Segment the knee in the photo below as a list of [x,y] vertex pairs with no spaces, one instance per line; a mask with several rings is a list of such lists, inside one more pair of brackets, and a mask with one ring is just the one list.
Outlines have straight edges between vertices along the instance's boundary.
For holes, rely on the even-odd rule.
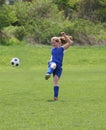
[[51,65],[51,68],[55,69],[56,67],[56,63],[53,62]]

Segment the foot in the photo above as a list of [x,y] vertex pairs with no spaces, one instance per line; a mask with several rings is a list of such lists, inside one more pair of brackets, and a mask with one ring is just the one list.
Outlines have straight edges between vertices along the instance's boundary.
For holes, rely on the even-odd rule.
[[56,97],[54,97],[54,101],[57,101],[59,99]]
[[45,80],[48,80],[49,79],[51,75],[48,73],[45,75]]

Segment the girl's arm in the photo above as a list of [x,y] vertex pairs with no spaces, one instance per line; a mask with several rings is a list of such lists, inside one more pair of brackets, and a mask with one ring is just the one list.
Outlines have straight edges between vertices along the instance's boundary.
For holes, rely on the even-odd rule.
[[62,46],[64,49],[67,49],[72,45],[73,41],[63,32],[61,32],[61,34],[65,39],[67,43]]

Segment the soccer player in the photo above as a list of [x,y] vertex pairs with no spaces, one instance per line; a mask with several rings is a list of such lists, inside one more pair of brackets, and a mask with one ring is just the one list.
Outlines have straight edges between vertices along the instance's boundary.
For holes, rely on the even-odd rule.
[[59,85],[58,83],[62,73],[62,65],[64,54],[64,50],[68,49],[72,44],[72,40],[63,32],[61,32],[62,37],[65,39],[66,43],[67,44],[62,45],[61,39],[58,37],[52,37],[51,40],[51,44],[53,47],[51,50],[51,58],[49,62],[48,63],[48,69],[46,73],[45,78],[47,81],[50,77],[52,73],[53,75],[54,91],[54,99],[55,101],[58,100],[59,89]]

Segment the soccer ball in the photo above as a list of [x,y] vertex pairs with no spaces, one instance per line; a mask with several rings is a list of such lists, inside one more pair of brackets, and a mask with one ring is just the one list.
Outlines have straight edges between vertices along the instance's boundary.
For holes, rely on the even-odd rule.
[[10,64],[13,66],[19,66],[20,65],[20,61],[19,58],[15,57],[11,59]]

